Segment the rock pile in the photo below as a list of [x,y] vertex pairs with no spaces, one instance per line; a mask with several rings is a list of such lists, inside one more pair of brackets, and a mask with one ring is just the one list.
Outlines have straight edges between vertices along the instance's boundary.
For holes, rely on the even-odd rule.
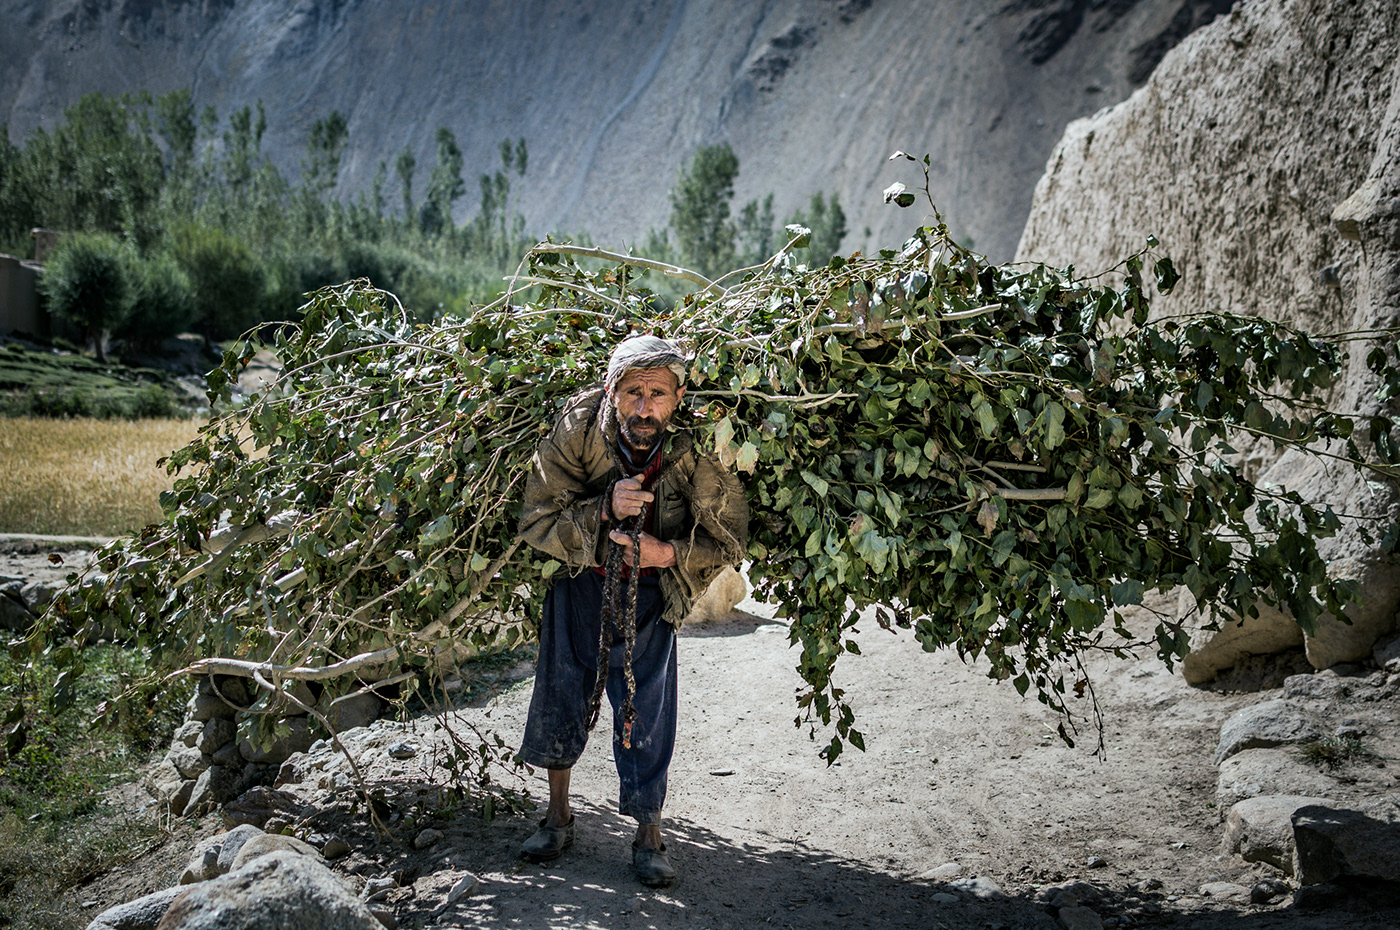
[[347,882],[361,883],[359,879],[339,877],[324,864],[323,853],[305,842],[245,824],[197,844],[179,884],[103,911],[87,926],[90,930],[258,930],[270,927],[296,927],[308,930],[394,930],[398,924],[390,910],[370,906],[361,897],[371,891],[366,882],[360,896]]
[[[266,709],[281,715],[272,741],[255,741],[241,725],[249,721],[253,697],[244,678],[217,675],[201,678],[187,708],[187,720],[176,732],[170,750],[143,781],[148,793],[176,815],[199,813],[244,794],[249,788],[272,783],[282,765],[295,754],[310,749],[315,739],[312,721],[294,705]],[[384,703],[373,692],[332,700],[328,694],[317,695],[307,683],[299,683],[291,691],[299,700],[323,713],[339,731],[365,726],[378,718]]]
[[1400,654],[1400,638],[1379,647],[1375,666],[1352,665],[1286,678],[1281,693],[1235,712],[1222,726],[1215,758],[1220,768],[1216,802],[1225,816],[1224,851],[1273,867],[1296,884],[1295,903],[1301,907],[1322,906],[1342,900],[1356,890],[1393,897],[1400,894],[1400,775],[1385,766],[1400,748],[1395,725],[1400,712]]

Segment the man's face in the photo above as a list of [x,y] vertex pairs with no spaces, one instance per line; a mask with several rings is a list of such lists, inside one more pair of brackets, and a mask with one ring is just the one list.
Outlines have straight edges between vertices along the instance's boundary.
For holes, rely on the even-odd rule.
[[684,387],[679,387],[675,375],[666,367],[631,370],[619,380],[612,393],[623,441],[631,449],[637,451],[650,451],[659,442],[684,394]]

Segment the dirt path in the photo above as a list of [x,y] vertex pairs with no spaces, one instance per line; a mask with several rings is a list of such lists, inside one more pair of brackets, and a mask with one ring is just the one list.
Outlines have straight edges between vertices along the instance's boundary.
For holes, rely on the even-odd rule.
[[[858,640],[864,655],[845,659],[839,677],[853,698],[869,751],[849,751],[829,769],[815,754],[828,736],[793,727],[797,676],[783,625],[759,615],[736,614],[727,622],[681,634],[681,715],[665,830],[681,882],[667,892],[647,892],[631,876],[629,842],[636,825],[619,816],[608,739],[596,737],[573,776],[579,828],[576,846],[550,866],[524,864],[515,853],[539,815],[503,816],[487,823],[468,812],[436,825],[447,835],[423,852],[406,843],[376,846],[360,818],[345,817],[345,791],[336,802],[312,774],[292,789],[320,809],[312,828],[340,831],[355,850],[335,867],[365,878],[401,876],[386,900],[402,927],[545,928],[689,928],[719,930],[756,927],[965,928],[1059,928],[1045,904],[1055,887],[1077,882],[1076,896],[1110,926],[1355,929],[1395,927],[1400,914],[1348,907],[1306,913],[1281,902],[1261,907],[1199,895],[1204,883],[1229,880],[1248,887],[1274,872],[1221,854],[1212,753],[1220,724],[1232,711],[1262,695],[1227,696],[1188,687],[1154,660],[1097,660],[1091,668],[1108,724],[1106,761],[1094,757],[1091,737],[1072,750],[1054,736],[1055,716],[950,654],[924,655],[912,640],[865,624]],[[428,784],[435,726],[427,717],[409,726],[385,722],[348,734],[374,779],[405,800]],[[182,835],[144,862],[95,883],[82,893],[105,906],[173,883],[193,841]],[[485,706],[459,711],[464,721],[493,727],[510,741],[521,732],[532,688],[524,677]],[[481,880],[474,892],[449,904],[446,893],[468,872]],[[419,746],[414,761],[394,762],[385,749],[404,740]],[[542,771],[526,780],[535,799],[546,795]]]

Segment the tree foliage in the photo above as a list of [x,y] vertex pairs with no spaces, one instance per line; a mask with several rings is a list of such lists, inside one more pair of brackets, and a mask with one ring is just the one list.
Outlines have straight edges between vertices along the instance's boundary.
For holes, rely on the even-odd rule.
[[[884,628],[909,630],[928,651],[946,647],[986,659],[989,674],[1067,715],[1085,649],[1134,647],[1121,613],[1151,590],[1187,589],[1205,618],[1253,615],[1261,601],[1287,609],[1306,630],[1354,597],[1350,582],[1329,578],[1315,544],[1341,525],[1329,505],[1255,483],[1230,461],[1232,439],[1243,434],[1307,452],[1330,439],[1339,458],[1362,460],[1352,431],[1369,429],[1380,465],[1395,461],[1391,421],[1348,417],[1320,406],[1339,371],[1341,347],[1277,322],[1222,313],[1151,321],[1149,299],[1174,287],[1178,273],[1151,241],[1107,278],[1088,279],[1043,265],[993,265],[953,242],[940,218],[895,250],[810,267],[796,258],[810,232],[801,229],[778,254],[728,287],[706,286],[673,310],[660,312],[646,289],[649,261],[635,260],[595,272],[575,258],[588,250],[546,242],[533,249],[519,290],[454,322],[418,326],[390,295],[355,283],[319,291],[273,345],[286,367],[277,385],[216,417],[169,465],[182,475],[163,499],[166,521],[100,552],[94,572],[57,599],[30,646],[58,650],[78,667],[83,642],[114,632],[151,649],[154,668],[255,675],[264,689],[308,677],[342,690],[391,663],[428,664],[447,639],[489,648],[530,634],[543,584],[559,565],[522,545],[514,533],[529,456],[570,394],[599,379],[611,347],[639,330],[676,337],[694,349],[683,424],[745,477],[751,504],[750,583],[786,617],[804,681],[798,721],[836,725],[824,757],[864,743],[836,670],[866,607]],[[252,344],[229,351],[209,382],[211,399],[225,405]],[[1187,649],[1186,621],[1160,617],[1152,644],[1168,663]]]

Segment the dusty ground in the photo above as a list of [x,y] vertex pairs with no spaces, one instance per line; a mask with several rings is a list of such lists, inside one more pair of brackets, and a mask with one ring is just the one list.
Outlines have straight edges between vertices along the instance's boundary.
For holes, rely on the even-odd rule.
[[[567,928],[690,928],[718,930],[754,927],[1010,928],[1059,926],[1045,908],[1046,886],[1080,881],[1079,897],[1111,925],[1215,928],[1379,928],[1400,925],[1400,910],[1375,910],[1359,901],[1321,912],[1302,912],[1282,901],[1261,908],[1197,893],[1209,881],[1255,882],[1276,872],[1220,854],[1221,814],[1214,805],[1217,770],[1211,760],[1221,722],[1235,709],[1275,693],[1222,693],[1189,687],[1153,660],[1098,659],[1090,666],[1106,718],[1106,759],[1095,758],[1091,736],[1071,750],[1055,736],[1055,716],[950,654],[924,655],[908,636],[893,636],[868,623],[858,637],[864,655],[844,658],[839,678],[853,699],[869,751],[849,751],[831,768],[816,757],[827,735],[793,727],[798,679],[784,629],[763,605],[747,602],[725,623],[683,632],[680,643],[682,713],[665,832],[681,881],[667,892],[646,891],[631,877],[629,844],[635,825],[616,814],[616,785],[607,738],[596,738],[574,774],[579,839],[559,861],[543,866],[524,863],[515,854],[539,815],[506,815],[487,822],[468,809],[434,814],[429,798],[437,743],[432,717],[405,724],[384,721],[347,735],[376,781],[396,803],[394,817],[417,814],[415,826],[393,825],[401,841],[377,843],[361,815],[349,815],[349,793],[318,787],[335,761],[288,787],[306,801],[309,828],[341,835],[355,850],[334,867],[362,879],[395,875],[402,883],[383,898],[404,927]],[[175,882],[196,839],[220,829],[212,814],[199,822],[173,823],[170,837],[138,862],[77,891],[89,914]],[[498,695],[459,711],[462,723],[493,726],[509,741],[522,730],[531,689],[527,666],[501,670]],[[921,874],[957,862],[963,878],[989,877],[1005,894],[989,899]],[[481,879],[476,891],[448,906],[447,892],[467,872]],[[443,830],[445,839],[420,852],[408,841],[428,825]],[[392,761],[384,750],[401,741],[419,749],[410,761]],[[542,771],[523,782],[536,799],[546,796]],[[140,803],[138,791],[128,786],[124,803]]]
[[[1090,664],[1107,723],[1105,760],[1094,757],[1091,733],[1071,750],[1054,735],[1055,715],[948,654],[924,655],[908,636],[892,636],[869,623],[858,638],[864,655],[844,658],[838,680],[852,695],[869,751],[849,751],[830,769],[815,755],[828,736],[793,727],[793,694],[800,684],[784,630],[761,604],[725,623],[683,632],[680,645],[682,714],[665,831],[682,881],[668,892],[645,891],[630,875],[628,845],[634,826],[616,814],[616,787],[607,738],[595,739],[573,778],[580,820],[577,845],[552,866],[528,865],[515,852],[535,823],[531,815],[502,816],[485,823],[471,809],[393,827],[403,841],[430,825],[445,831],[445,839],[420,852],[406,842],[377,844],[362,815],[348,812],[348,793],[320,789],[316,772],[291,788],[306,800],[310,828],[342,835],[355,851],[334,866],[363,879],[396,874],[403,882],[384,899],[404,927],[585,928],[867,927],[1025,928],[1058,926],[1043,905],[1047,886],[1079,881],[1080,895],[1111,926],[1314,928],[1333,930],[1400,926],[1400,910],[1374,910],[1361,902],[1321,912],[1300,912],[1284,899],[1264,908],[1200,896],[1199,886],[1219,879],[1249,886],[1274,872],[1222,854],[1212,754],[1221,724],[1236,708],[1278,695],[1277,690],[1226,692],[1190,688],[1150,657],[1132,662],[1105,657]],[[372,777],[405,814],[437,777],[431,719],[355,732]],[[169,821],[170,834],[139,861],[76,890],[86,915],[175,883],[196,840],[221,828],[211,815],[200,821]],[[493,726],[509,741],[520,734],[531,691],[527,666],[502,669],[500,694],[459,712],[464,723]],[[0,552],[0,573],[56,581],[83,562],[82,553],[68,552],[65,565],[50,565],[40,548],[11,541]],[[1006,895],[989,901],[924,873],[957,862],[963,878],[990,877]],[[1239,685],[1277,685],[1290,669],[1285,662],[1236,675]],[[1370,791],[1398,789],[1394,763],[1362,773]],[[468,872],[481,880],[474,893],[446,906],[447,891]],[[132,784],[113,797],[115,806],[137,811],[150,801]],[[420,749],[414,760],[393,762],[383,749],[406,740]],[[523,783],[537,799],[545,795],[542,773],[532,773]]]

